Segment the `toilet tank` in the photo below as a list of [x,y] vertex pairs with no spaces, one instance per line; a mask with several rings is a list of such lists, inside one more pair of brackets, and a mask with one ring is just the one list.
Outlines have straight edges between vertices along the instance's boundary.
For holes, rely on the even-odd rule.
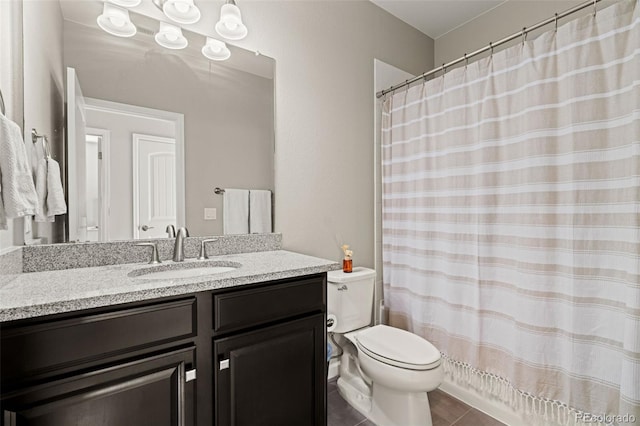
[[332,332],[339,333],[346,333],[370,325],[372,321],[372,313],[376,272],[371,269],[356,266],[351,273],[345,273],[341,270],[337,271],[329,271],[327,279],[328,283],[327,288],[328,297],[327,306],[328,313],[337,316],[336,327]]

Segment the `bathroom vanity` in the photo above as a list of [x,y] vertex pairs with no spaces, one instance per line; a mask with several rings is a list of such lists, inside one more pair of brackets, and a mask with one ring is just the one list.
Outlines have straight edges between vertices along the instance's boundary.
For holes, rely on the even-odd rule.
[[[37,308],[20,310],[3,306],[0,310],[0,362],[2,419],[3,425],[212,425],[326,425],[326,271],[336,267],[335,263],[281,251],[220,256],[244,266],[234,271],[208,277],[173,280],[138,280],[135,275],[142,265],[123,265],[21,274],[11,283],[0,286],[4,306],[8,292],[20,297],[46,299],[46,283],[36,284],[41,278],[49,277],[49,287],[59,300],[39,304]],[[60,299],[64,279],[69,290],[77,289],[86,280],[83,292]],[[90,276],[103,284],[91,283]],[[16,316],[29,317],[5,321]],[[21,297],[17,288],[25,289]]]

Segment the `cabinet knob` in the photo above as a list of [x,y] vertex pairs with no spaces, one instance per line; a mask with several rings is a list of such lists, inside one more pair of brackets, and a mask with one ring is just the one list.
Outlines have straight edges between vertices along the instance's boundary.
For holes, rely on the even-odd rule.
[[225,360],[220,361],[219,370],[229,369],[229,359],[225,359]]
[[188,382],[196,379],[196,369],[191,369],[193,370],[186,371],[185,376],[185,382]]

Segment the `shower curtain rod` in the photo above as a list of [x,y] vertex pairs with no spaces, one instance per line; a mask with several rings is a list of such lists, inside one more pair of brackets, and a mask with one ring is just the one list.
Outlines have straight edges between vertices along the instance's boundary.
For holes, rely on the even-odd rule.
[[525,27],[522,30],[500,40],[495,43],[491,42],[486,46],[461,57],[448,63],[446,63],[430,71],[424,73],[418,76],[379,92],[375,95],[380,98],[386,94],[413,83],[422,79],[424,79],[441,71],[446,72],[446,69],[461,62],[466,61],[470,58],[479,54],[493,49],[498,46],[520,37],[524,40],[528,33],[555,21],[556,29],[558,20],[590,6],[594,6],[594,17],[596,13],[596,4],[602,0],[589,0],[561,13],[557,13],[552,17],[538,23],[529,28]]

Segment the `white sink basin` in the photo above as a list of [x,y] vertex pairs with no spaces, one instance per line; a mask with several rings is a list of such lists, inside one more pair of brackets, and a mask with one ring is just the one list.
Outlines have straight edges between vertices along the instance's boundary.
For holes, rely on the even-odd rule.
[[229,272],[235,270],[242,265],[234,262],[212,261],[204,261],[202,262],[192,262],[177,264],[176,263],[146,268],[133,271],[128,274],[131,277],[138,279],[158,280],[173,279],[181,279],[203,277]]

